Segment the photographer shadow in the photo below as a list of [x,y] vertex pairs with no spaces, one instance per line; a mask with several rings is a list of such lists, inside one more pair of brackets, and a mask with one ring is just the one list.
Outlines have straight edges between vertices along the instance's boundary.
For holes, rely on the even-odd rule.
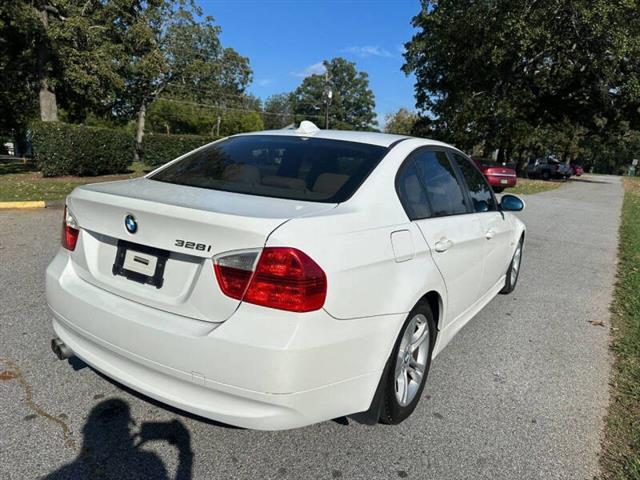
[[178,455],[178,464],[175,480],[189,480],[192,476],[193,456],[190,435],[185,426],[178,420],[167,422],[144,422],[139,427],[131,416],[129,404],[120,399],[109,399],[100,403],[93,408],[83,428],[83,442],[80,454],[75,460],[43,478],[50,480],[97,478],[126,480],[131,479],[169,479],[167,468],[157,454],[144,448],[145,443],[157,441],[166,442],[176,447]]

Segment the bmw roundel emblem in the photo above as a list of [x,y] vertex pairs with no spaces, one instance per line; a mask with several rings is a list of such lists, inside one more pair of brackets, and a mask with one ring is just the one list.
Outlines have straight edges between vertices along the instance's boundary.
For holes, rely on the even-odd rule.
[[134,234],[136,233],[138,226],[136,221],[133,215],[130,214],[126,215],[126,216],[124,221],[126,229],[129,233]]

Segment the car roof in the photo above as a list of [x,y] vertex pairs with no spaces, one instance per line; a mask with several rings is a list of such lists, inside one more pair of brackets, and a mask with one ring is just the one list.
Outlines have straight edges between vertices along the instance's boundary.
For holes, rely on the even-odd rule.
[[404,135],[400,135],[365,131],[321,130],[314,126],[316,130],[305,130],[289,128],[277,130],[270,130],[244,133],[233,136],[270,135],[305,137],[355,142],[386,147],[388,147],[402,140],[411,139],[418,139],[424,141],[425,145],[437,145],[451,147],[451,146],[438,141]]

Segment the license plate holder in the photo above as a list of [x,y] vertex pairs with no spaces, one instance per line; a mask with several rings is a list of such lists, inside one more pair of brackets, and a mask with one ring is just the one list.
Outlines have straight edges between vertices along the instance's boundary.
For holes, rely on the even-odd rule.
[[169,256],[169,252],[165,250],[155,248],[137,244],[123,240],[119,240],[117,244],[117,251],[115,260],[112,269],[113,275],[119,275],[136,282],[151,285],[158,289],[162,287],[164,280],[163,276],[166,262]]
[[501,179],[500,182],[502,184],[508,184],[508,180],[504,179]]

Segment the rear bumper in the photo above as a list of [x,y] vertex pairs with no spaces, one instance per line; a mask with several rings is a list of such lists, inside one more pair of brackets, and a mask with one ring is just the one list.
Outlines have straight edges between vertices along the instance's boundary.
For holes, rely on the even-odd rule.
[[499,187],[503,188],[514,187],[517,182],[517,177],[506,176],[490,175],[486,175],[487,180],[489,184],[493,187]]
[[46,282],[48,303],[54,317],[53,324],[55,332],[79,357],[98,370],[137,391],[178,408],[215,420],[243,427],[269,430],[294,428],[368,409],[385,363],[405,316],[401,314],[350,320],[336,320],[322,310],[305,314],[296,314],[242,304],[233,316],[221,325],[185,318],[126,300],[87,283],[76,275],[68,252],[60,251],[47,269]]

